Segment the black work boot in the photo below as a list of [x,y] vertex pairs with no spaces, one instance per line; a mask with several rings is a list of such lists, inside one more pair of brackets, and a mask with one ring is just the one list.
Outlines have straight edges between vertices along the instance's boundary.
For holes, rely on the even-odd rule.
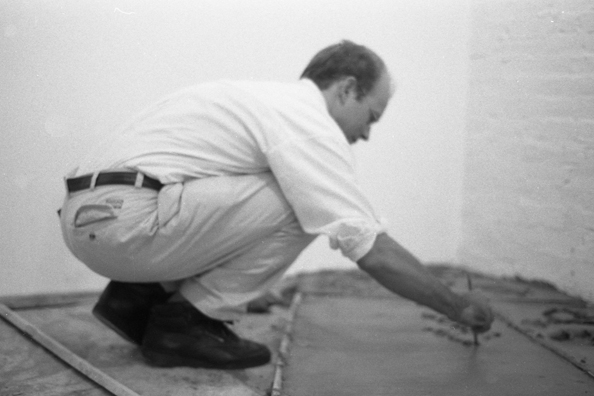
[[259,366],[269,363],[271,356],[270,352],[266,346],[240,338],[226,326],[224,322],[210,318],[202,313],[186,300],[182,302],[172,302],[154,307],[149,322],[141,348],[141,352],[150,364],[161,367],[187,366],[192,367],[224,369],[239,369]]
[[101,295],[97,303],[92,310],[93,315],[104,324],[113,330],[126,340],[139,345],[141,344],[152,307],[157,304],[161,304],[167,301],[171,294],[164,291],[160,284],[156,283],[127,283],[115,281],[111,281]]

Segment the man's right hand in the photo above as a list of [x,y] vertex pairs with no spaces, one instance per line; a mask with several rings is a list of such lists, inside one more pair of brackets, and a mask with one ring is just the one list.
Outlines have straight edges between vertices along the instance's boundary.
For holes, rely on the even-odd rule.
[[465,303],[466,307],[462,311],[456,321],[470,328],[478,333],[482,333],[489,330],[494,319],[494,315],[487,299],[483,294],[478,291],[471,291],[460,296]]

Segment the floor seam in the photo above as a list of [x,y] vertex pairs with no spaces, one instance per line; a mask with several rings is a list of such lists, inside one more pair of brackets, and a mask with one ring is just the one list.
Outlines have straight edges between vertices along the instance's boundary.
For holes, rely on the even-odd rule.
[[494,310],[495,316],[509,327],[515,330],[529,339],[533,342],[568,362],[585,373],[591,378],[594,379],[594,373],[589,370],[587,366],[583,364],[578,360],[569,354],[558,348],[557,348],[533,335],[529,332],[524,330],[521,326],[518,325],[511,319],[497,310]]
[[284,330],[275,366],[270,394],[270,396],[282,396],[283,374],[283,368],[287,363],[289,350],[292,337],[293,326],[297,310],[298,309],[303,297],[301,292],[296,292],[293,298],[290,306],[288,319]]

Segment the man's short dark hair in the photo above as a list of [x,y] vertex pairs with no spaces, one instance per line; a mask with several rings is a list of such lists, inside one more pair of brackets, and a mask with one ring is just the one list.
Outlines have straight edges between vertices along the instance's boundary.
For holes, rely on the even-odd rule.
[[332,45],[323,49],[315,55],[302,73],[301,78],[306,78],[310,79],[317,85],[320,90],[324,90],[337,81],[345,77],[351,76],[356,78],[358,85],[358,99],[363,97],[372,90],[375,84],[385,69],[385,65],[382,59],[376,54],[365,46],[357,44],[348,40],[344,40],[339,43]]

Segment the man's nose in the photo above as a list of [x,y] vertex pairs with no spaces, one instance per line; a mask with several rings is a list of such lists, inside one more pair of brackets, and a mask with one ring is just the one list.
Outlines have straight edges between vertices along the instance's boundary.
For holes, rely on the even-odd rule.
[[364,129],[362,135],[361,133],[361,137],[364,141],[368,141],[370,134],[370,126],[366,126]]

